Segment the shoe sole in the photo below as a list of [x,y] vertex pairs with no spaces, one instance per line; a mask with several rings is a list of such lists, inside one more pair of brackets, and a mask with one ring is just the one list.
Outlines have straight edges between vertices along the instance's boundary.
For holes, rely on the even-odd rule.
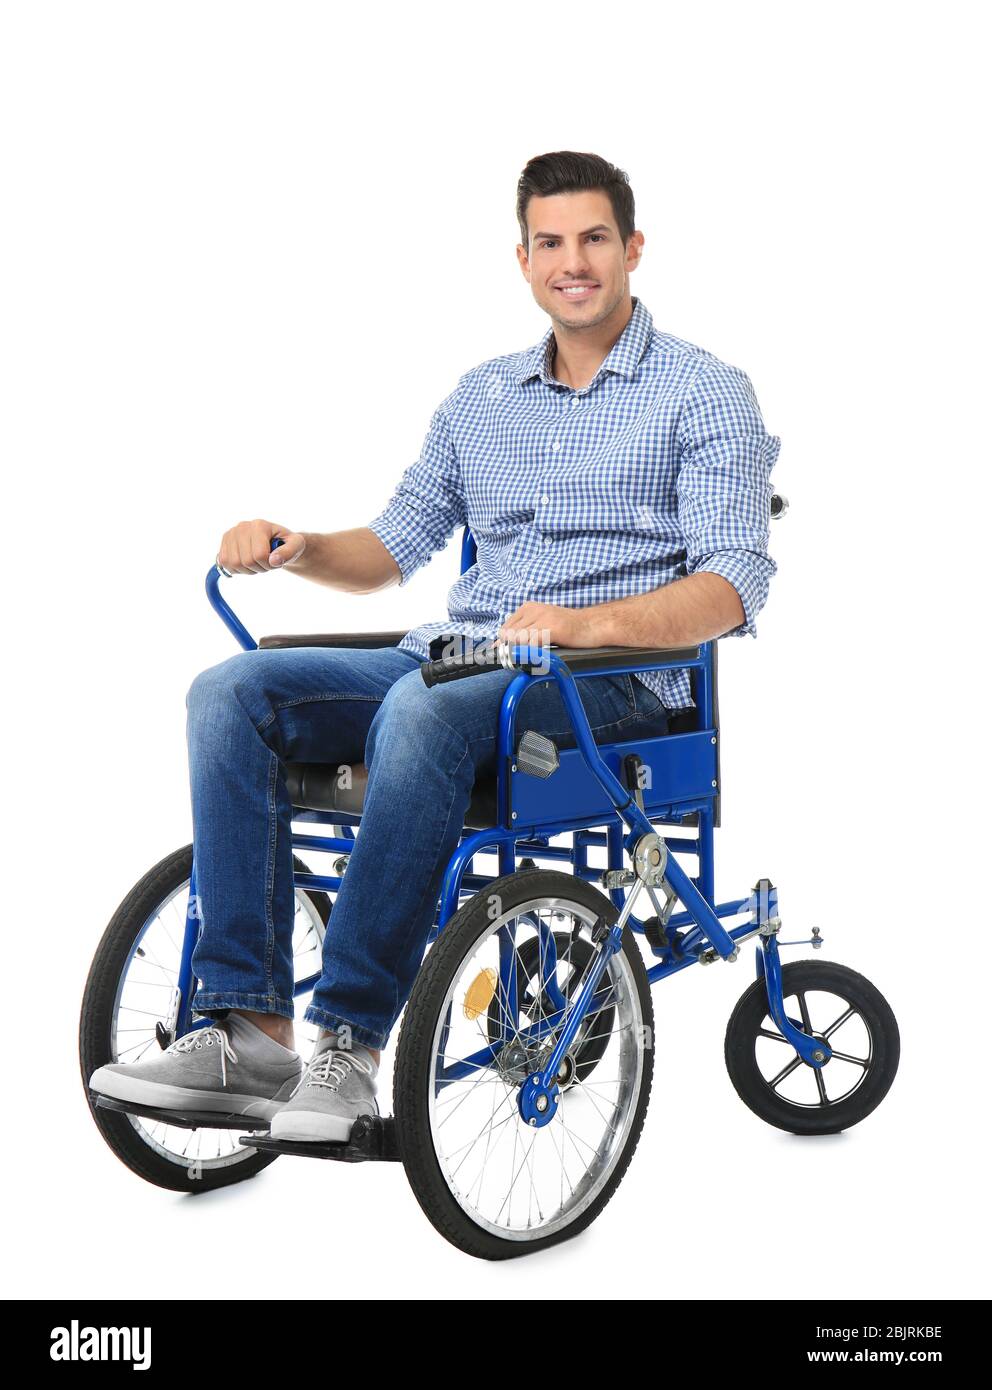
[[314,1112],[296,1111],[288,1115],[279,1112],[273,1119],[269,1133],[272,1140],[301,1142],[346,1143],[350,1138],[352,1130],[359,1117],[341,1117]]
[[92,1092],[123,1102],[130,1102],[163,1110],[180,1110],[186,1112],[199,1110],[271,1120],[285,1103],[261,1097],[218,1091],[209,1091],[178,1087],[147,1081],[105,1068],[99,1068],[90,1079],[89,1088]]

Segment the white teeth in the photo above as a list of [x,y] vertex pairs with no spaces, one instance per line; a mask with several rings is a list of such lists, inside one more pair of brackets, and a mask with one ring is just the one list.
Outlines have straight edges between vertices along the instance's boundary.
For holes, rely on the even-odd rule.
[[562,291],[564,293],[568,295],[575,295],[587,292],[593,288],[592,286],[580,286],[578,287],[559,287]]

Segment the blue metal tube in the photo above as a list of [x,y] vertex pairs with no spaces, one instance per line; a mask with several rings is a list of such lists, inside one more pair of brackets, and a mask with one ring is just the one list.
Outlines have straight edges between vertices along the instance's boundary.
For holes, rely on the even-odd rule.
[[216,563],[208,572],[206,578],[206,593],[212,607],[244,650],[256,650],[258,644],[241,622],[222,596],[219,588],[221,575]]
[[[781,964],[776,937],[770,936],[761,938],[761,944],[764,954],[764,974],[770,1015],[784,1037],[795,1049],[806,1063],[815,1068],[822,1068],[832,1055],[832,1051],[828,1043],[811,1037],[795,1027],[786,1014],[783,995]],[[817,1051],[821,1051],[821,1060],[817,1061],[812,1054]]]
[[354,839],[348,840],[339,837],[312,835],[293,833],[292,838],[293,847],[320,852],[328,852],[342,854],[349,854],[354,848]]
[[734,951],[733,941],[722,925],[712,907],[674,857],[670,856],[665,867],[665,876],[679,898],[685,905],[700,930],[714,947],[720,956],[726,958]]
[[189,885],[186,919],[177,982],[180,995],[179,1009],[176,1025],[176,1037],[182,1037],[191,1030],[192,1018],[191,1006],[193,991],[192,957],[199,937],[200,928],[198,899],[196,887],[195,857]]
[[708,805],[698,812],[698,842],[699,867],[696,882],[702,895],[708,904],[712,905],[715,895],[714,815],[712,805]]

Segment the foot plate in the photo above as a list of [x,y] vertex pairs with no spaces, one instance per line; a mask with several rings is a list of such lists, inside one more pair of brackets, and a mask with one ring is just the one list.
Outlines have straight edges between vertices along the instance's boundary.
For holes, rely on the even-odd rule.
[[361,1116],[355,1123],[347,1142],[296,1141],[275,1139],[268,1136],[243,1136],[240,1141],[243,1145],[255,1148],[262,1152],[348,1162],[379,1161],[400,1161],[396,1142],[394,1118]]

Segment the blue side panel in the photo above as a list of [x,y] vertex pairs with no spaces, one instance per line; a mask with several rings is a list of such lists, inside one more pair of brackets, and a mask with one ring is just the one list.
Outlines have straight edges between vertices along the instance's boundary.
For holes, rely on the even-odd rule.
[[[598,750],[611,771],[623,782],[623,757],[636,751],[646,768],[642,789],[646,813],[661,816],[669,809],[677,810],[679,803],[696,804],[717,794],[717,749],[714,732],[709,730],[622,743],[598,745]],[[598,780],[589,772],[578,749],[561,750],[559,768],[547,780],[517,773],[510,778],[511,810],[517,812],[514,825],[526,827],[580,819],[590,824],[602,823],[617,814]]]

